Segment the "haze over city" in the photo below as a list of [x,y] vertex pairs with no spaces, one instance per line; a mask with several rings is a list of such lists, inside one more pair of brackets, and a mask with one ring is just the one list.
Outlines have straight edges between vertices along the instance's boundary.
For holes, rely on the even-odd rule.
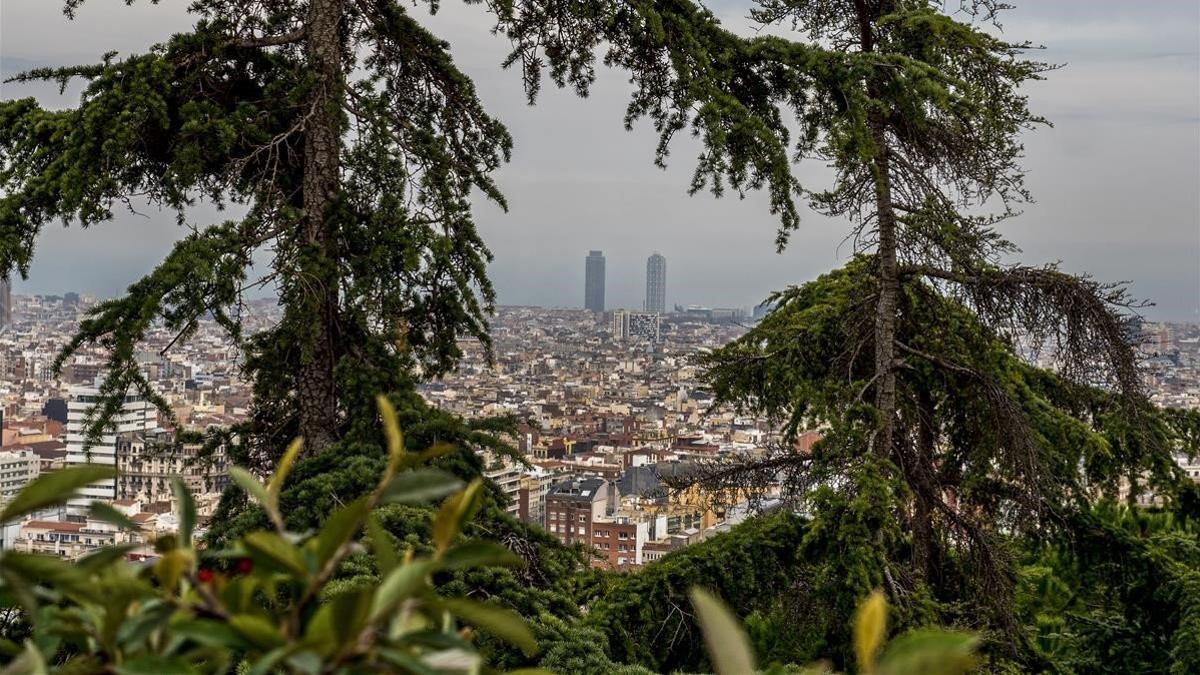
[[[476,82],[483,100],[515,136],[514,160],[497,174],[512,209],[506,214],[485,203],[476,210],[482,234],[496,258],[490,269],[500,303],[576,307],[583,303],[583,261],[589,249],[603,250],[607,258],[609,307],[641,307],[646,256],[657,249],[672,264],[668,303],[749,307],[779,288],[806,281],[844,261],[853,249],[846,224],[808,213],[784,254],[772,253],[776,225],[760,193],[714,199],[706,194],[686,196],[695,148],[679,142],[666,172],[651,166],[654,138],[644,123],[627,133],[620,124],[629,91],[622,74],[604,69],[588,101],[547,85],[535,107],[526,106],[518,72],[499,69],[507,44],[489,33],[487,17],[477,7],[449,4],[428,25],[453,45],[456,61]],[[1190,0],[1088,3],[1085,17],[1077,1],[1022,2],[1002,19],[1006,34],[1048,46],[1035,56],[1065,66],[1028,87],[1032,110],[1058,124],[1026,135],[1028,183],[1037,201],[1000,231],[1023,249],[1027,264],[1063,260],[1065,268],[1109,281],[1130,281],[1133,294],[1157,303],[1144,314],[1156,320],[1200,320],[1200,126],[1200,5]],[[64,21],[58,1],[5,0],[0,31],[0,70],[5,78],[32,67],[94,62],[105,51],[136,52],[191,24],[183,2],[117,8],[101,2],[84,3],[75,22]],[[146,209],[143,216],[118,212],[115,220],[84,232],[51,225],[43,230],[29,279],[14,281],[16,293],[60,293],[73,290],[111,297],[154,266],[180,234],[171,214]],[[5,98],[35,95],[50,106],[70,105],[77,101],[78,85],[59,98],[51,85],[2,84]],[[747,4],[725,0],[710,6],[732,28],[747,31]],[[822,187],[829,177],[811,161],[799,171],[810,187]],[[201,207],[193,220],[203,226],[221,216]]]

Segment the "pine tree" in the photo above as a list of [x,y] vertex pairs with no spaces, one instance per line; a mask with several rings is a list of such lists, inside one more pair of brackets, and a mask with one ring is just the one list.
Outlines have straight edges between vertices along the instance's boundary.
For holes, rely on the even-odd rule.
[[[830,189],[807,191],[816,212],[851,220],[858,256],[846,269],[777,295],[778,310],[741,340],[702,359],[720,400],[766,414],[786,425],[785,446],[772,456],[746,463],[707,467],[692,478],[721,490],[752,486],[783,472],[796,494],[818,515],[820,524],[804,539],[812,555],[836,560],[847,599],[884,584],[911,616],[921,617],[927,594],[985,609],[989,624],[1013,633],[1011,535],[1052,532],[1102,491],[1114,494],[1121,478],[1136,485],[1152,479],[1168,495],[1180,484],[1169,453],[1181,439],[1145,399],[1134,349],[1137,304],[1120,288],[1046,267],[1001,264],[1016,249],[997,234],[995,227],[1031,199],[1023,183],[1021,134],[1046,122],[1030,111],[1020,87],[1053,67],[1024,57],[1031,46],[998,39],[990,29],[1003,3],[965,0],[954,17],[926,0],[764,0],[752,15],[764,24],[790,26],[807,40],[762,42],[780,68],[800,74],[794,111],[802,127],[797,155],[828,161],[837,173]],[[798,456],[788,445],[804,429],[820,429],[825,436],[811,456]],[[1054,364],[1053,373],[1031,369],[1019,355],[1037,349]]]
[[[513,141],[501,123],[483,110],[471,81],[454,64],[448,45],[421,25],[417,12],[438,10],[437,2],[410,8],[394,0],[265,0],[249,3],[201,0],[191,5],[197,24],[146,52],[87,66],[35,70],[14,79],[87,82],[77,108],[46,111],[33,98],[0,102],[0,271],[27,273],[40,228],[54,219],[90,226],[112,218],[114,208],[146,202],[174,210],[192,230],[154,271],[132,285],[124,296],[99,304],[58,359],[59,367],[86,343],[109,348],[108,374],[91,428],[98,433],[131,387],[167,408],[136,367],[135,349],[153,323],[161,322],[186,340],[209,314],[245,346],[256,393],[256,432],[262,448],[281,447],[291,434],[301,433],[316,452],[356,427],[355,411],[369,410],[374,392],[400,390],[415,373],[434,376],[455,366],[461,336],[488,342],[486,320],[495,296],[485,273],[491,255],[475,229],[471,200],[484,199],[506,206],[492,175],[508,158]],[[635,87],[625,122],[648,118],[660,135],[658,162],[664,163],[673,136],[690,128],[703,142],[691,189],[765,189],[785,228],[797,220],[784,121],[773,99],[772,73],[756,70],[751,42],[724,31],[712,15],[689,2],[625,3],[498,0],[481,5],[514,48],[503,65],[519,67],[531,103],[546,72],[557,85],[587,94],[598,61],[627,70]],[[246,286],[275,283],[285,314],[279,326],[259,335],[243,336],[239,311]],[[239,207],[245,215],[220,223],[195,222],[192,207],[201,201]],[[248,278],[247,267],[257,251],[272,253],[267,278]],[[68,17],[84,1],[66,0]]]

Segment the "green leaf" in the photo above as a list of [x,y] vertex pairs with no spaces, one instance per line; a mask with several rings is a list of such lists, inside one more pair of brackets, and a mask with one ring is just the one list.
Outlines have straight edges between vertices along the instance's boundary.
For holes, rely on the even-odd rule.
[[246,675],[264,675],[277,672],[276,665],[287,657],[295,647],[294,645],[289,647],[282,647],[274,649],[265,654],[259,661],[253,663]]
[[270,509],[271,501],[265,487],[250,473],[244,469],[235,466],[228,469],[231,479],[251,495],[258,504],[265,509]]
[[0,514],[0,523],[7,523],[28,514],[47,507],[63,503],[75,496],[78,490],[101,480],[113,478],[116,474],[114,467],[87,464],[64,468],[38,477],[21,490],[7,505]]
[[89,511],[89,517],[104,522],[111,524],[121,529],[135,531],[141,531],[141,526],[126,515],[108,503],[98,501],[94,501],[90,504]]
[[380,575],[385,576],[395,569],[399,562],[399,555],[393,544],[391,536],[381,525],[375,513],[370,513],[367,519],[367,531],[370,538],[371,547]]
[[270,621],[260,616],[249,614],[239,614],[229,617],[228,623],[238,634],[257,647],[264,650],[271,650],[286,645],[286,640],[275,625]]
[[379,504],[409,504],[416,505],[428,503],[459,490],[463,484],[459,479],[448,473],[435,469],[419,469],[399,474],[393,478],[380,494]]
[[418,560],[398,567],[386,576],[376,591],[371,614],[371,622],[374,623],[388,614],[403,600],[413,596],[426,584],[426,578],[439,567],[439,562],[430,560]]
[[17,656],[21,651],[21,646],[14,642],[6,638],[0,637],[0,655],[11,657]]
[[226,650],[243,650],[250,644],[231,627],[225,623],[207,619],[190,619],[176,622],[171,627],[173,633],[179,637],[189,639],[199,644]]
[[959,675],[972,671],[976,664],[975,651],[979,639],[969,634],[936,630],[918,630],[901,636],[890,643],[879,663],[880,675]]
[[120,545],[102,548],[79,559],[75,563],[76,567],[89,573],[96,573],[112,565],[123,563],[127,555],[141,546],[135,544]]
[[513,611],[463,598],[451,598],[442,602],[443,606],[452,614],[518,647],[528,656],[532,656],[538,652],[538,645],[531,632],[520,615]]
[[194,558],[190,549],[176,548],[163,553],[154,566],[154,573],[164,588],[173,593],[183,575],[193,566]]
[[86,598],[97,598],[98,589],[85,569],[80,568],[56,557],[12,551],[6,551],[0,559],[0,567],[7,573],[19,577],[30,585],[42,583],[62,592]]
[[372,594],[368,588],[339,594],[322,604],[308,625],[305,636],[308,643],[319,648],[325,656],[332,656],[354,645],[370,613],[372,605]]
[[443,563],[446,569],[456,569],[485,566],[521,566],[525,562],[509,549],[499,544],[485,541],[468,541],[449,549],[443,557]]
[[886,634],[887,605],[883,593],[877,589],[865,600],[860,605],[856,613],[854,628],[854,646],[859,669],[864,673],[874,673],[876,656]]
[[381,416],[386,437],[389,457],[389,465],[388,470],[389,474],[394,473],[400,465],[405,453],[403,435],[398,423],[394,407],[384,395],[377,395],[377,405]]
[[278,463],[275,473],[270,479],[267,486],[267,492],[271,499],[273,505],[277,505],[277,500],[282,488],[283,484],[303,446],[303,437],[297,437],[288,447]]
[[45,659],[39,649],[31,640],[25,640],[24,649],[19,657],[10,663],[1,671],[2,675],[48,675],[49,673]]
[[306,578],[308,573],[299,550],[280,536],[271,532],[260,531],[251,533],[242,538],[242,543],[250,553],[256,564],[264,564],[288,571],[298,578]]
[[451,542],[459,533],[463,524],[475,510],[482,487],[482,479],[478,478],[473,481],[462,491],[446,499],[435,518],[433,526],[433,540],[439,556],[445,552]]
[[367,510],[366,498],[360,498],[337,510],[327,519],[320,532],[317,539],[317,565],[318,569],[322,567],[332,558],[339,548],[354,536],[360,527]]
[[175,476],[171,482],[174,495],[179,507],[179,521],[180,525],[179,538],[182,545],[188,548],[192,547],[192,542],[196,520],[196,509],[194,500],[189,490],[181,478]]
[[119,675],[193,675],[199,672],[180,658],[155,655],[145,655],[130,659],[115,667],[115,672]]
[[697,612],[698,619],[704,638],[708,654],[716,675],[743,675],[756,672],[755,661],[747,636],[735,616],[719,599],[700,588],[692,588],[690,592],[691,601]]
[[424,663],[415,657],[395,649],[385,647],[381,647],[378,651],[379,655],[386,661],[403,669],[401,672],[411,673],[413,675],[441,675],[443,671],[438,670]]

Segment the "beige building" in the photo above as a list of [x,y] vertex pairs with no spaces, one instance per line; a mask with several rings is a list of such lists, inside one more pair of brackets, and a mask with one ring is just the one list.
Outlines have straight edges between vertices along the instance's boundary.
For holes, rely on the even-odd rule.
[[142,503],[170,502],[174,499],[171,486],[173,477],[181,477],[193,496],[221,492],[228,482],[224,449],[219,447],[210,457],[202,457],[202,447],[198,444],[175,445],[172,434],[163,431],[126,433],[117,437],[115,445],[115,462],[117,471],[116,500],[131,500]]

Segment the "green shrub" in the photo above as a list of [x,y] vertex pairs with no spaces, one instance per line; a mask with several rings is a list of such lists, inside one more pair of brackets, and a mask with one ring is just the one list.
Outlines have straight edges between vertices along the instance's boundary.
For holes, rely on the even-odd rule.
[[[203,551],[194,546],[195,507],[181,481],[175,486],[181,514],[179,533],[157,540],[158,560],[140,565],[124,561],[129,547],[103,549],[73,563],[50,557],[7,551],[0,559],[0,600],[9,619],[0,648],[11,660],[5,673],[118,673],[124,675],[183,673],[395,673],[480,672],[483,665],[470,626],[515,645],[531,656],[538,649],[532,634],[515,612],[463,597],[443,597],[433,583],[436,573],[520,562],[506,547],[480,540],[464,540],[460,531],[481,504],[483,480],[467,483],[427,465],[441,450],[406,453],[392,407],[382,398],[379,403],[389,441],[387,465],[373,491],[333,511],[317,531],[289,532],[279,509],[279,494],[302,445],[294,442],[265,486],[245,470],[231,469],[231,476],[262,508],[274,527],[247,533],[220,551]],[[113,474],[106,467],[86,466],[65,469],[35,480],[0,513],[0,521],[9,522],[45,506],[66,501],[84,486]],[[426,555],[398,551],[374,512],[385,505],[425,503],[444,498],[432,524],[432,547]],[[364,529],[379,577],[377,584],[332,584],[340,564],[361,547],[355,537]],[[126,528],[135,526],[117,512],[101,507],[93,513]]]

